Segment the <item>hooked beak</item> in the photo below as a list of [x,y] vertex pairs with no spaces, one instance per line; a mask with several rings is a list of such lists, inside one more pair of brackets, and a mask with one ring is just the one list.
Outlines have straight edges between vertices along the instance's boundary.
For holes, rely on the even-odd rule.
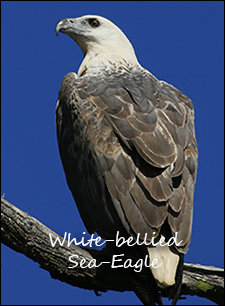
[[77,24],[77,22],[75,18],[65,18],[67,19],[63,19],[58,22],[55,29],[57,37],[59,33],[59,32],[64,33],[71,36],[72,35],[82,35],[82,31],[79,28]]

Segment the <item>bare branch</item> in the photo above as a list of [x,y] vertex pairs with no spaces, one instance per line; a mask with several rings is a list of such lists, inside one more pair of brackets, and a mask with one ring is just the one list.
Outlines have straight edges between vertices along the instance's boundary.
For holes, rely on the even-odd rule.
[[[102,262],[111,262],[111,254],[107,247],[100,251],[89,249],[79,248],[72,243],[68,248],[66,239],[63,246],[58,245],[52,248],[50,241],[49,234],[50,232],[54,237],[58,236],[62,242],[64,239],[48,228],[36,219],[12,205],[2,197],[1,200],[1,238],[3,243],[12,249],[25,255],[34,261],[38,262],[42,268],[50,272],[51,277],[81,288],[106,292],[107,290],[122,291],[130,291],[131,289],[128,282],[126,282],[126,274],[122,268],[112,269],[109,264],[103,264],[96,268],[92,263],[96,260],[96,265]],[[184,273],[182,285],[182,294],[187,295],[196,295],[200,297],[204,297],[220,305],[224,302],[223,298],[224,294],[224,270],[211,266],[204,266],[197,264],[184,264]],[[68,259],[72,255],[77,255],[76,261],[78,264],[76,268],[69,268],[71,264]],[[85,258],[85,265],[91,265],[91,267],[81,268],[80,264]],[[168,296],[165,290],[161,295]]]

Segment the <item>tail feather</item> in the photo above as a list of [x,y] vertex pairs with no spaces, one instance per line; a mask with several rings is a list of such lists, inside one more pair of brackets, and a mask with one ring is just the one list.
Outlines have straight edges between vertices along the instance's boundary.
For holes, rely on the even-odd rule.
[[[150,269],[143,264],[141,271],[139,272],[134,271],[134,268],[126,268],[128,275],[128,280],[133,290],[138,297],[144,305],[153,305],[157,304],[162,305],[162,299],[159,293],[158,287],[156,282],[152,274]],[[149,263],[149,258],[147,248],[144,246],[123,246],[119,248],[112,244],[111,243],[111,247],[114,251],[116,253],[124,254],[124,261],[131,259],[134,265],[138,260],[142,259],[144,263],[147,256],[147,261],[146,263],[148,267]]]
[[[127,259],[131,259],[133,264],[137,262],[138,260],[143,259],[143,263],[144,262],[147,254],[147,266],[143,265],[140,272],[135,272],[133,268],[130,267],[125,270],[128,274],[128,280],[133,290],[137,296],[144,305],[163,305],[162,299],[160,293],[160,289],[154,276],[149,266],[150,262],[148,250],[145,246],[132,246],[134,247],[127,246],[123,246],[119,248],[114,245],[110,243],[110,246],[114,254],[124,254],[124,263]],[[172,299],[172,305],[175,305],[180,296],[182,282],[183,262],[183,255],[180,255],[180,259],[177,267],[175,280],[175,284],[167,288],[171,288],[170,290],[169,299]]]

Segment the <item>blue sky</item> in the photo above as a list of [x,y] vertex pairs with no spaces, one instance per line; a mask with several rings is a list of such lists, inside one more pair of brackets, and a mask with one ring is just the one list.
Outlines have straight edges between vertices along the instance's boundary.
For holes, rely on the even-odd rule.
[[[1,176],[1,193],[5,193],[5,198],[24,211],[35,217],[60,235],[66,231],[71,233],[73,237],[80,236],[85,229],[66,183],[57,147],[54,115],[58,92],[62,78],[68,72],[77,71],[82,59],[82,53],[78,46],[68,36],[61,34],[57,37],[54,29],[56,24],[60,19],[91,14],[101,15],[113,21],[128,37],[133,45],[140,63],[159,79],[167,81],[189,96],[193,100],[196,116],[196,131],[199,150],[199,163],[195,195],[192,239],[189,251],[185,257],[185,262],[223,267],[223,228],[224,224],[223,213],[223,193],[224,189],[223,170],[224,143],[223,139],[224,111],[224,95],[223,91],[224,77],[224,65],[223,28],[224,18],[223,1],[194,1],[186,2],[164,1],[126,1],[95,1],[91,2],[81,1],[1,1],[1,8],[1,137]],[[2,245],[2,266],[1,272],[2,304],[26,305],[31,304],[63,305],[70,304],[141,304],[132,292],[121,293],[110,291],[98,297],[92,291],[76,288],[51,278],[48,272],[39,268],[38,264]],[[201,304],[214,305],[209,301],[195,297],[189,297],[179,302],[180,305]]]

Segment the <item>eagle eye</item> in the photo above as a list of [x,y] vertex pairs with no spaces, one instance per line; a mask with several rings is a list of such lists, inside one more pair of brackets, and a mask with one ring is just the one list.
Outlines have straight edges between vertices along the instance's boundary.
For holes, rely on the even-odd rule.
[[99,26],[100,24],[98,20],[93,18],[88,20],[89,24],[92,28],[95,28]]

